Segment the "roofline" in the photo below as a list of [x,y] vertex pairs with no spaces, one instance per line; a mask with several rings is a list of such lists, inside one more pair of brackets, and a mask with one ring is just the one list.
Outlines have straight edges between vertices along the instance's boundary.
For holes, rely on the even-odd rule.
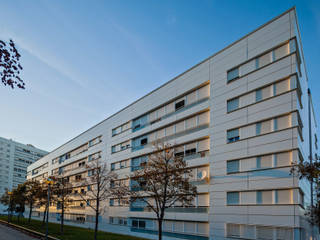
[[[65,143],[51,151],[48,155],[52,152],[56,151],[57,150],[87,132],[106,121],[116,115],[133,105],[144,98],[150,95],[159,89],[163,87],[172,82],[181,76],[192,70],[198,66],[231,47],[237,43],[241,41],[262,28],[278,19],[293,10],[296,15],[296,7],[294,6],[289,9],[265,23],[261,25],[257,28],[239,39],[228,45],[224,48],[222,49],[193,66],[188,69],[182,73],[178,75],[172,79],[161,85],[155,89],[143,96],[139,98],[127,106],[125,107],[101,121],[96,124]],[[300,37],[300,32],[299,35]]]

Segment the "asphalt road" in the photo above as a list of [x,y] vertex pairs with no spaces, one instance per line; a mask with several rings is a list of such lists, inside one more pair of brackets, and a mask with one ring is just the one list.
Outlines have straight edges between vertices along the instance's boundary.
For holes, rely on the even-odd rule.
[[36,240],[36,238],[31,237],[14,229],[8,227],[1,224],[0,225],[0,240]]

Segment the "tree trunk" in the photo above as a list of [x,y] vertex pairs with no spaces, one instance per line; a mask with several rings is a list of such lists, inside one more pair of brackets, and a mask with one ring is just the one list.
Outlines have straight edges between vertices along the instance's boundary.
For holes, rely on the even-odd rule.
[[[95,222],[95,229],[94,236],[94,240],[97,240],[97,234],[98,228],[99,216],[99,212],[98,207],[96,211]],[[98,206],[98,200],[97,202],[97,208]]]
[[64,201],[62,201],[62,205],[61,208],[62,206],[61,213],[60,219],[61,217],[60,221],[61,219],[60,231],[61,235],[63,235],[64,221]]
[[162,240],[162,219],[158,219],[158,240]]
[[32,222],[31,221],[32,211],[33,205],[31,200],[29,207],[29,212],[28,223]]
[[[97,240],[98,229],[99,219],[99,205],[100,201],[99,197],[97,197],[96,202],[97,202],[96,211],[96,221],[94,229],[94,240]],[[98,190],[98,195],[99,193],[99,188]]]
[[46,205],[43,215],[43,218],[42,225],[46,224],[45,223],[46,217],[47,207],[49,206]]

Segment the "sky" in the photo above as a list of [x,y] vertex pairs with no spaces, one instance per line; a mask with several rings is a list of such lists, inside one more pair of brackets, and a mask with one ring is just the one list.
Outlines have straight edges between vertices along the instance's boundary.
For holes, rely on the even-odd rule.
[[156,88],[290,8],[296,6],[309,78],[317,120],[320,121],[320,81],[317,74],[319,70],[320,42],[320,1],[316,0],[303,1],[254,0],[164,0],[160,1],[152,0],[94,0],[54,0],[0,0],[1,7],[0,22],[0,40],[14,39],[21,55],[21,63],[24,68],[22,77],[26,84],[26,90],[14,89],[0,85],[0,136],[24,143],[29,143],[44,150],[51,151]]

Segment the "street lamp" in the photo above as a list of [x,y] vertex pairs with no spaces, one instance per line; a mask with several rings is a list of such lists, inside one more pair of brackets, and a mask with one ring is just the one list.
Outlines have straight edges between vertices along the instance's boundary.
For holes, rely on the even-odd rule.
[[50,199],[50,185],[54,184],[53,183],[52,179],[48,178],[45,183],[48,185],[48,194],[47,203],[48,205],[47,209],[46,224],[46,230],[45,239],[48,240],[48,219],[49,215]]
[[8,191],[9,199],[8,215],[8,224],[10,221],[10,217],[12,209],[12,207],[11,204],[12,206],[11,200],[12,202],[11,195],[12,197],[12,192],[10,191]]

